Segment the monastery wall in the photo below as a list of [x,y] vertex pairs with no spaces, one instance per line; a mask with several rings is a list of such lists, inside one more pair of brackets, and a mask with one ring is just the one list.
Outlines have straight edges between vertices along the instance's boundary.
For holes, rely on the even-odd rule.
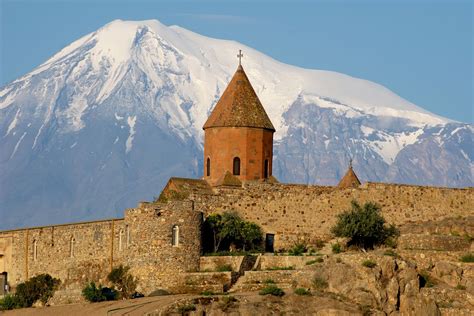
[[[17,284],[40,273],[47,273],[62,280],[58,293],[62,293],[65,299],[75,301],[81,297],[80,292],[85,285],[92,281],[105,285],[107,284],[106,277],[112,268],[121,264],[128,265],[132,274],[140,280],[138,290],[146,294],[158,288],[179,291],[185,272],[199,271],[202,213],[194,211],[191,201],[173,201],[167,204],[153,203],[140,203],[139,207],[127,210],[124,219],[119,219],[31,228],[0,232],[0,273],[7,272],[8,283],[14,291]],[[173,244],[173,231],[175,231],[176,244]]]
[[318,239],[330,239],[330,229],[336,221],[336,214],[348,209],[352,200],[362,203],[370,201],[378,203],[382,208],[382,212],[387,222],[398,225],[447,218],[464,217],[472,213],[474,209],[474,188],[458,189],[376,183],[366,183],[355,189],[341,189],[333,187],[298,185],[276,184],[256,182],[248,182],[244,188],[236,187],[222,187],[215,189],[214,194],[194,194],[191,198],[195,200],[197,209],[206,213],[219,212],[234,210],[240,213],[245,219],[253,221],[261,225],[265,233],[275,234],[275,250],[292,247],[296,242],[303,241],[310,244]]
[[[192,201],[173,201],[165,204],[141,202],[139,208],[127,210],[126,215],[126,222],[129,223],[132,235],[132,241],[127,253],[126,264],[131,267],[131,271],[139,280],[138,290],[144,293],[149,293],[159,288],[175,292],[182,292],[183,273],[199,271],[201,248],[201,229],[203,214],[194,210]],[[173,227],[179,227],[179,239],[176,245],[173,245]]]
[[125,236],[126,225],[122,219],[100,221],[32,228],[0,232],[0,272],[6,271],[8,275],[8,282],[14,288],[16,284],[20,283],[37,274],[47,273],[61,280],[61,290],[85,285],[89,281],[100,281],[104,283],[111,266],[121,264],[126,245]]

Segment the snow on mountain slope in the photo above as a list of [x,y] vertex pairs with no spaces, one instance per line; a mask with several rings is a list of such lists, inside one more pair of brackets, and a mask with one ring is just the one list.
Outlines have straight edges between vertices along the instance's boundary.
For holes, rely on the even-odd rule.
[[[464,186],[473,184],[473,127],[437,116],[403,99],[381,85],[335,72],[303,69],[281,63],[253,49],[233,41],[212,39],[176,26],[166,26],[155,20],[137,22],[116,20],[70,44],[31,72],[0,89],[0,215],[13,214],[0,227],[96,218],[121,214],[122,208],[136,205],[136,201],[157,195],[169,176],[176,175],[198,177],[201,172],[203,124],[237,67],[237,51],[243,49],[243,66],[275,127],[275,169],[277,177],[284,181],[335,184],[346,168],[349,157],[354,157],[356,170],[363,180],[380,181],[384,180],[433,185]],[[429,154],[439,150],[444,154],[429,158]],[[44,214],[56,214],[51,219]]]

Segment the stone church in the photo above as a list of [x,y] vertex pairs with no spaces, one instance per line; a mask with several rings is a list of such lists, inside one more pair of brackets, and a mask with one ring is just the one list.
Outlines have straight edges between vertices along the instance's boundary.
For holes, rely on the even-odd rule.
[[198,278],[202,250],[201,227],[206,215],[216,212],[236,211],[245,219],[258,223],[264,232],[265,248],[267,253],[288,249],[298,242],[310,245],[318,241],[331,239],[330,228],[335,222],[336,214],[349,208],[351,200],[376,202],[381,205],[386,220],[397,225],[463,215],[467,209],[473,209],[473,188],[457,189],[377,183],[360,183],[351,164],[337,187],[280,183],[272,174],[273,137],[275,129],[240,62],[238,68],[204,126],[204,175],[202,179],[170,178],[157,201],[140,203],[136,208],[126,210],[123,218],[12,230],[0,232],[0,296],[6,283],[13,291],[17,284],[37,274],[48,273],[62,280],[58,301],[80,296],[81,290],[90,280],[104,284],[107,273],[115,266],[121,264],[128,265],[132,274],[139,280],[139,290],[145,294],[157,289],[164,289],[174,292],[184,292],[192,283],[189,278]]

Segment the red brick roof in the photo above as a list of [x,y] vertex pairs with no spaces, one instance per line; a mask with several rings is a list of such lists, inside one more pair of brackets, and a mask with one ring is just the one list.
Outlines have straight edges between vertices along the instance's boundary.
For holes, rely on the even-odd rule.
[[240,64],[233,77],[210,115],[203,128],[204,129],[215,127],[250,127],[261,128],[275,131],[275,129],[251,84],[241,65]]

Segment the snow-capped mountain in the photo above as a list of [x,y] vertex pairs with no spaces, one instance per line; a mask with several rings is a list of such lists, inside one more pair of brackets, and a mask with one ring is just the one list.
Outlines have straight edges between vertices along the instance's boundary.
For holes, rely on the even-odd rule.
[[177,26],[168,27],[155,20],[135,22],[116,20],[72,43],[34,70],[0,89],[0,228],[5,228],[120,216],[124,208],[135,206],[139,200],[149,200],[158,194],[170,176],[200,177],[202,172],[203,124],[237,67],[237,51],[243,49],[243,66],[276,129],[275,140],[274,174],[282,181],[303,183],[336,184],[346,170],[349,158],[353,156],[355,169],[362,180],[463,187],[473,185],[473,127],[435,115],[403,99],[381,85],[335,72],[303,69],[281,63],[253,49],[236,42],[205,37]]

